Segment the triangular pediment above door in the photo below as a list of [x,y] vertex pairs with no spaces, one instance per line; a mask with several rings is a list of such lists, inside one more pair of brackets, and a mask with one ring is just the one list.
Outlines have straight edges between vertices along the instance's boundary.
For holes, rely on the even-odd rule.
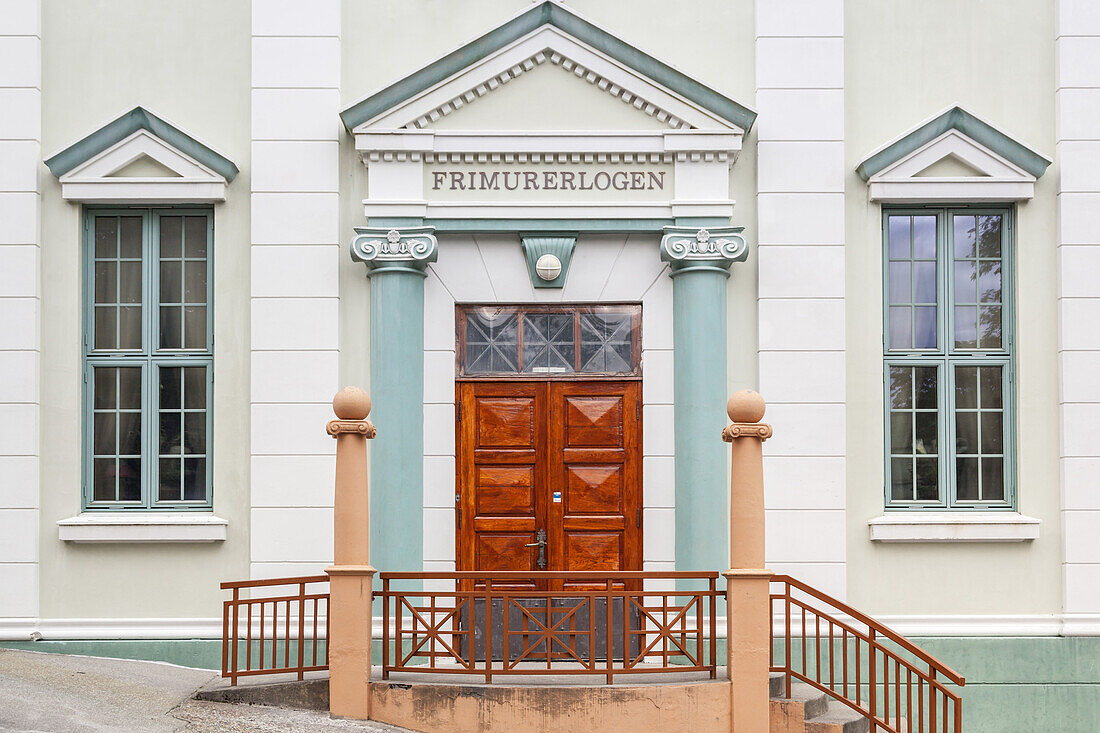
[[452,102],[450,113],[430,119],[431,115],[420,118],[413,125],[419,128],[438,130],[488,130],[517,131],[533,129],[546,130],[622,130],[626,129],[669,130],[687,124],[650,105],[639,109],[623,100],[624,90],[594,75],[591,81],[574,73],[577,65],[559,54],[539,52],[530,62],[521,74],[508,73],[507,80],[500,82],[491,89],[486,83],[462,96],[460,105],[458,100]]
[[[546,0],[524,10],[506,22],[417,71],[353,104],[340,115],[352,133],[407,129],[467,129],[467,125],[489,130],[515,129],[538,130],[642,129],[736,131],[742,135],[750,129],[757,115],[753,111],[635,47],[554,0]],[[517,108],[514,103],[538,94],[542,89],[552,96],[538,98],[538,104]],[[561,106],[581,108],[588,103],[588,118],[571,117]],[[493,116],[491,107],[508,110],[506,115]]]

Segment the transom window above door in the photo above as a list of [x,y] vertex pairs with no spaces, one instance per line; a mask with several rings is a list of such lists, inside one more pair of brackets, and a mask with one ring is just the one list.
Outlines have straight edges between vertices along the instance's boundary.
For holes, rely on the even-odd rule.
[[458,376],[463,377],[501,376],[506,375],[539,378],[566,377],[572,375],[640,376],[640,355],[641,305],[464,305],[458,307],[457,324]]

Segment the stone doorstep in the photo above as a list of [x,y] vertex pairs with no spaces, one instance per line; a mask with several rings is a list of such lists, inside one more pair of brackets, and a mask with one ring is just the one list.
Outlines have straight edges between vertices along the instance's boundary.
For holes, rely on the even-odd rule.
[[258,705],[327,712],[329,708],[328,672],[306,673],[306,680],[298,681],[296,674],[263,676],[259,675],[239,678],[236,686],[231,685],[229,679],[217,677],[194,693],[192,699],[207,701],[238,704]]
[[[791,699],[783,698],[783,675],[773,673],[768,680],[772,706],[772,733],[866,733],[870,728],[869,721],[845,705],[803,683],[793,682]],[[234,687],[227,679],[218,677],[198,690],[192,697],[197,700],[324,711],[328,710],[328,677],[326,672],[307,673],[305,681],[296,680],[296,674],[242,677]],[[503,687],[518,684],[525,686],[586,686],[606,688],[606,684],[585,677],[567,676],[505,678],[488,685],[461,679],[467,675],[437,675],[413,673],[391,673],[391,678],[384,683],[399,685],[411,684]],[[666,684],[697,683],[710,680],[698,679],[674,679],[674,675],[655,675],[666,679],[646,679],[648,675],[623,675],[631,678],[615,685]],[[714,682],[724,682],[724,668]],[[383,682],[376,673],[371,682]]]
[[768,681],[771,700],[771,733],[867,733],[870,729],[870,721],[841,702],[830,699],[827,695],[804,683],[792,682],[790,699],[784,697],[784,676],[780,673],[772,673]]

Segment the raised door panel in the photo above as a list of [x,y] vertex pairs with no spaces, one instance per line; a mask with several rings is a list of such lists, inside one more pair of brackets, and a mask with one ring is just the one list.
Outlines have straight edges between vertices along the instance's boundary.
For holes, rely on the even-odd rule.
[[[577,571],[600,570],[641,570],[640,483],[641,475],[639,390],[636,382],[562,382],[549,384],[550,412],[548,474],[553,499],[548,508],[551,567]],[[576,583],[578,590],[587,586]]]
[[[457,569],[483,571],[537,571],[538,549],[527,545],[535,542],[537,530],[544,526],[546,497],[545,460],[546,429],[545,412],[545,385],[541,383],[463,383],[457,388],[461,413],[458,446],[459,525],[457,535]],[[537,586],[532,580],[500,584],[531,589]]]

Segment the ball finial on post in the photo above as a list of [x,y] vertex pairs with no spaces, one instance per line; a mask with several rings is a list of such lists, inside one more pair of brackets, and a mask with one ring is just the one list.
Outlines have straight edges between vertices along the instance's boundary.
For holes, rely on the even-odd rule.
[[369,395],[363,390],[357,387],[350,386],[344,388],[335,395],[332,403],[335,416],[342,420],[365,420],[369,414],[371,407],[371,401]]
[[766,407],[764,398],[758,393],[753,390],[746,389],[734,393],[727,402],[727,413],[731,421],[735,423],[756,423],[761,421],[765,413]]

